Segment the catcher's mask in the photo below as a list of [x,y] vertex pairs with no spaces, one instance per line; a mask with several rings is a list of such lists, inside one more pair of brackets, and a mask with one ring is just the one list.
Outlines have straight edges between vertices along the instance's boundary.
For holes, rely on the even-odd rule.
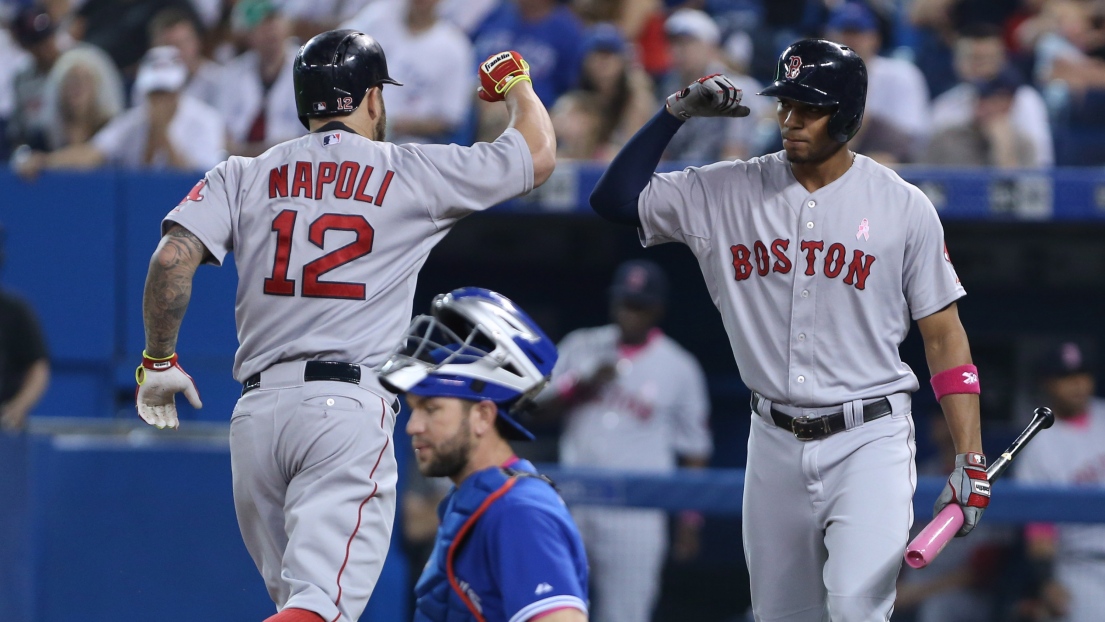
[[516,440],[533,440],[534,436],[515,419],[532,405],[532,400],[546,385],[558,357],[555,345],[525,312],[504,296],[482,288],[466,287],[435,297],[430,314],[414,318],[400,344],[378,370],[382,384],[396,393],[410,393],[425,397],[451,397],[474,401],[489,400],[499,405],[500,433],[506,438]]

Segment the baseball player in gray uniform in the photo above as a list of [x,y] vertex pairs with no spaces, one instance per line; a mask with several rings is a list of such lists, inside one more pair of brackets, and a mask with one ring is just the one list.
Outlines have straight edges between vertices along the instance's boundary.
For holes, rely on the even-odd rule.
[[234,157],[212,169],[162,222],[163,239],[151,259],[143,303],[147,347],[137,374],[137,408],[144,421],[163,429],[178,426],[173,394],[181,392],[198,408],[199,392],[176,358],[176,342],[197,266],[204,261],[218,265],[233,250],[239,278],[235,313],[240,344],[232,372],[244,389],[232,415],[230,437],[235,505],[243,538],[280,613],[269,619],[281,622],[357,621],[372,593],[388,549],[395,509],[396,466],[391,445],[397,407],[394,394],[382,388],[372,368],[382,363],[410,320],[417,275],[428,254],[459,218],[531,190],[549,177],[555,164],[552,122],[531,88],[525,62],[514,52],[499,53],[480,65],[483,99],[506,102],[512,123],[496,141],[466,148],[454,145],[396,145],[384,142],[385,115],[381,85],[400,85],[389,76],[383,51],[375,40],[357,31],[337,30],[317,35],[302,47],[294,63],[298,113],[310,134],[275,146],[257,158]]
[[[1095,397],[1094,366],[1089,353],[1078,342],[1068,341],[1053,345],[1037,364],[1038,376],[1056,419],[1052,430],[1036,439],[1027,446],[1014,464],[1016,480],[1025,484],[1105,489],[1105,399]],[[1041,585],[1039,600],[1054,616],[1047,619],[1062,622],[1091,622],[1105,617],[1105,525],[1031,523],[1025,527],[1026,548]]]
[[869,622],[887,620],[894,606],[895,582],[909,534],[916,477],[911,397],[919,382],[897,351],[914,319],[922,333],[933,388],[945,414],[957,451],[956,466],[935,510],[955,501],[967,516],[960,536],[973,529],[989,499],[979,425],[978,377],[955,303],[964,293],[946,251],[939,216],[924,194],[888,169],[846,148],[862,122],[867,70],[851,49],[815,38],[790,45],[779,58],[776,80],[760,94],[775,97],[784,150],[746,161],[722,162],[665,174],[653,174],[664,145],[687,117],[720,115],[746,116],[740,93],[724,75],[707,76],[668,97],[666,107],[624,147],[591,194],[592,208],[613,221],[638,226],[645,246],[678,241],[693,251],[722,318],[743,380],[753,393],[743,515],[744,539],[755,619],[763,621],[823,621]]
[[[560,443],[560,464],[652,472],[671,472],[679,463],[696,468],[706,467],[713,447],[708,422],[710,407],[704,372],[694,357],[657,327],[667,300],[667,280],[659,266],[650,261],[631,260],[617,267],[610,293],[612,325],[575,330],[562,339],[552,382],[539,398],[542,412],[561,416],[565,424]],[[606,622],[649,622],[659,591],[663,561],[668,549],[667,514],[658,510],[618,508],[577,508],[572,512],[585,542],[597,594],[596,619]],[[675,531],[674,556],[696,554],[701,516],[691,513],[680,515]]]

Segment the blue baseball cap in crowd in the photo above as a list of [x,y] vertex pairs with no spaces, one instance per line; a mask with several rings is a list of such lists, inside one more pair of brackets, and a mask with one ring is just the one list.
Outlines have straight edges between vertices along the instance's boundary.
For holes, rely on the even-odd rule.
[[619,54],[625,54],[627,47],[626,41],[618,28],[611,23],[600,23],[591,28],[582,45],[583,57],[595,51],[608,52]]
[[649,260],[631,260],[623,263],[616,269],[610,291],[611,301],[615,303],[625,303],[643,306],[660,306],[665,304],[667,300],[668,288],[667,278],[660,266]]
[[848,2],[831,11],[825,28],[830,31],[847,32],[866,32],[878,30],[878,22],[873,12],[863,4],[854,2]]

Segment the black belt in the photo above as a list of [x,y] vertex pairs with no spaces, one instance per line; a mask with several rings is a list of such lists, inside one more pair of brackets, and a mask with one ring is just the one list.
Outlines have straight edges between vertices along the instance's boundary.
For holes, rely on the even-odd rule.
[[[361,377],[361,369],[359,365],[340,362],[324,361],[306,361],[304,372],[304,381],[335,381],[359,384]],[[259,388],[261,383],[261,373],[256,373],[248,378],[243,384],[242,395],[252,390]]]
[[[773,407],[770,411],[771,419],[776,426],[793,433],[798,440],[805,441],[817,440],[847,429],[847,424],[843,410],[816,417],[801,416],[795,417],[786,414]],[[884,397],[865,404],[863,408],[863,422],[869,422],[891,414],[893,409],[888,399]],[[759,412],[756,406],[757,395],[752,396],[752,406],[754,411]]]

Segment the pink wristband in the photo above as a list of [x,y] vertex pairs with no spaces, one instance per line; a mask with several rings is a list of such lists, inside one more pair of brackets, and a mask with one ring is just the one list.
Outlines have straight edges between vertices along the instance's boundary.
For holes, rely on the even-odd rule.
[[946,395],[953,394],[980,394],[980,388],[978,374],[976,366],[971,364],[965,364],[943,371],[933,376],[930,381],[938,402]]

